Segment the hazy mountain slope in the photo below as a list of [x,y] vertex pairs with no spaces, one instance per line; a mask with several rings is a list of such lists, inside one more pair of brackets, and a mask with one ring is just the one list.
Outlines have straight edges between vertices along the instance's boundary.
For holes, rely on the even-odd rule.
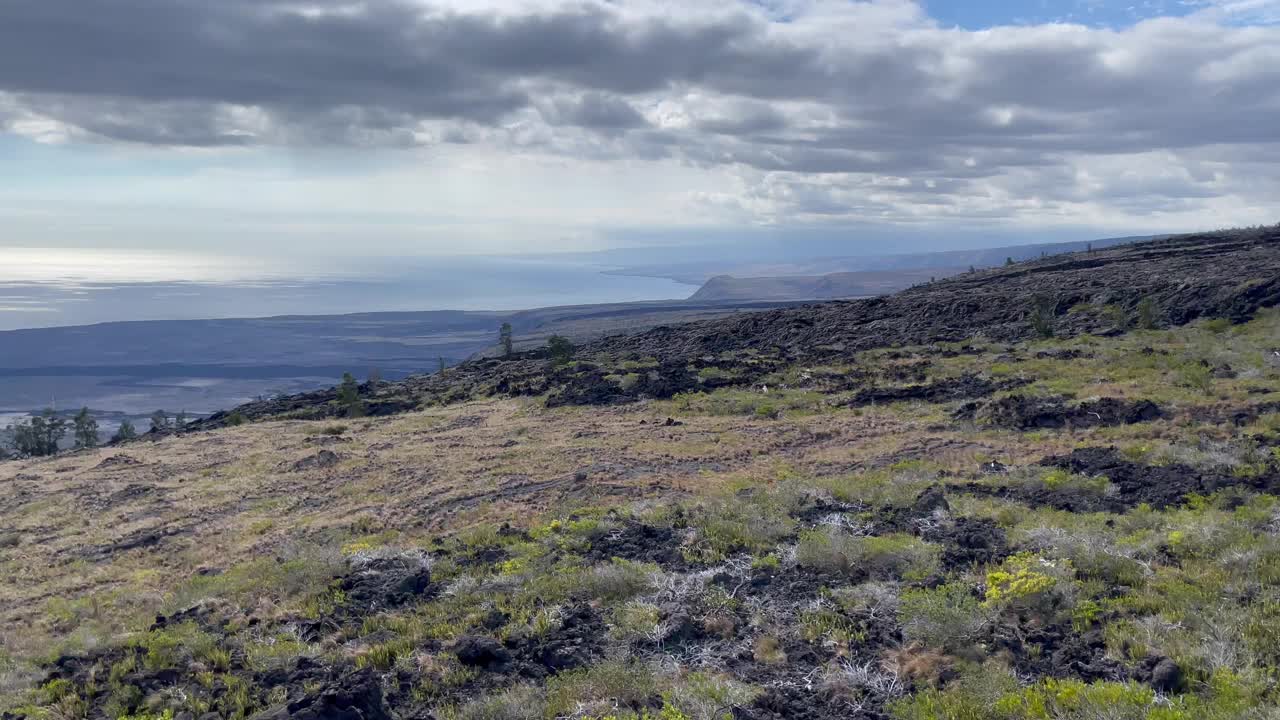
[[964,271],[956,268],[927,268],[922,270],[849,272],[807,276],[785,276],[740,278],[726,275],[711,278],[689,299],[693,300],[738,301],[746,299],[811,300],[876,296],[901,291],[914,285],[952,276]]
[[[716,276],[727,275],[742,277],[813,276],[836,272],[915,271],[933,268],[984,268],[1002,265],[1008,260],[1021,261],[1051,255],[1097,249],[1154,239],[1160,236],[1132,236],[1088,241],[1013,245],[990,248],[897,254],[845,255],[824,254],[797,259],[795,255],[781,252],[774,258],[742,259],[729,248],[697,261],[625,263],[625,267],[609,272],[622,275],[666,278],[688,284],[701,285]],[[872,247],[893,248],[892,240],[887,240]]]

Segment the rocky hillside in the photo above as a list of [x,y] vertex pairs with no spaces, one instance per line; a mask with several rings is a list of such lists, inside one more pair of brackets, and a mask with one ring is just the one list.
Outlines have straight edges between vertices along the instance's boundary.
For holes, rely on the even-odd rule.
[[[552,394],[552,404],[610,404],[648,398],[664,399],[689,390],[751,385],[772,372],[796,363],[818,363],[848,358],[852,353],[876,348],[982,340],[1012,342],[1048,334],[1066,338],[1084,333],[1115,334],[1136,326],[1177,327],[1205,316],[1244,322],[1259,308],[1280,304],[1280,227],[1180,236],[1151,242],[1049,257],[953,277],[884,297],[810,305],[664,327],[595,341],[580,348],[573,364],[550,367],[542,351],[532,351],[507,360],[489,359],[468,363],[445,372],[362,389],[366,410],[378,416],[471,397]],[[234,411],[237,418],[295,417],[312,418],[342,415],[333,390],[249,404]],[[196,429],[223,426],[232,413],[220,413],[197,425]]]
[[710,279],[689,299],[699,301],[794,300],[814,300],[878,296],[900,291],[915,285],[959,274],[962,270],[951,268],[927,268],[917,270],[843,272],[809,276],[746,277],[717,276]]
[[561,365],[533,354],[470,363],[442,374],[361,390],[362,418],[325,392],[246,407],[220,417],[227,426],[0,467],[0,650],[0,717],[171,720],[330,718],[369,720],[827,720],[1226,720],[1280,717],[1280,307],[1280,237],[1272,230],[1197,236],[974,273],[879,300],[807,306],[593,342]]

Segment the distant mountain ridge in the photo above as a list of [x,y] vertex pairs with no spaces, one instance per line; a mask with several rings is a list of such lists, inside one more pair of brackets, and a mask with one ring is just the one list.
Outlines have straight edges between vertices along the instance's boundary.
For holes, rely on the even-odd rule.
[[731,257],[703,261],[662,264],[631,265],[609,272],[619,275],[663,278],[700,286],[712,278],[727,275],[739,278],[782,277],[803,277],[855,272],[924,270],[944,268],[982,268],[998,266],[1010,259],[1016,262],[1044,256],[1083,251],[1091,248],[1100,249],[1168,237],[1163,235],[1107,238],[1087,241],[1023,245],[1010,245],[968,250],[941,251],[871,256],[829,256],[777,262],[739,261]]
[[821,275],[742,278],[725,275],[710,278],[689,300],[727,302],[750,299],[763,300],[819,300],[866,297],[893,293],[918,284],[959,274],[963,268],[928,268],[917,270],[846,272]]

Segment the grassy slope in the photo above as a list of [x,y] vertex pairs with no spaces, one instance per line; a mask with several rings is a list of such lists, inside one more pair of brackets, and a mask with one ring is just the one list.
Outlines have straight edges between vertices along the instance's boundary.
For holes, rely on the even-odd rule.
[[[1268,311],[1243,327],[1207,321],[1175,330],[978,348],[954,355],[938,349],[868,351],[831,367],[792,367],[764,381],[772,390],[726,390],[616,408],[544,408],[534,399],[479,401],[385,419],[347,421],[339,441],[318,440],[333,423],[272,422],[53,459],[0,464],[0,573],[15,580],[0,588],[4,705],[28,717],[162,717],[166,710],[243,717],[323,692],[356,668],[372,676],[391,707],[406,717],[725,717],[841,716],[888,713],[900,718],[1059,717],[1266,717],[1280,660],[1278,501],[1249,484],[1275,473],[1280,369],[1275,355],[1280,313]],[[1153,400],[1166,414],[1157,421],[1122,426],[1015,431],[952,419],[960,402],[844,406],[854,391],[841,379],[862,373],[859,385],[890,386],[965,375],[1030,382],[1015,393]],[[1039,459],[1085,447],[1111,446],[1136,465],[1172,466],[1237,479],[1239,483],[1165,507],[1125,506],[1122,512],[1070,512],[1033,498],[1067,497],[1081,506],[1118,495],[1108,480],[1037,466]],[[378,604],[359,600],[350,579],[392,557],[429,565],[431,591]],[[516,657],[508,667],[472,667],[459,660],[456,637],[494,637]],[[577,644],[564,668],[528,660],[527,648],[573,635]],[[296,669],[298,657],[312,657],[331,674],[283,683],[271,671]],[[1000,535],[1002,542],[967,555],[956,528]],[[1148,687],[1153,669],[1166,659],[1182,676],[1177,689]],[[945,487],[948,511],[911,510],[929,487]],[[207,608],[188,622],[153,628],[155,614]],[[323,449],[338,453],[333,467],[294,467]],[[74,671],[47,665],[67,653],[88,658]],[[1067,636],[1087,639],[1064,656]],[[530,533],[496,531],[504,520]]]

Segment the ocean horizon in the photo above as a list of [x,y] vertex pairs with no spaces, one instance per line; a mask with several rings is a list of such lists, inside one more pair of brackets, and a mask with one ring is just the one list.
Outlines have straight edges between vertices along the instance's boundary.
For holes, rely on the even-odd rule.
[[95,250],[0,248],[0,331],[141,320],[176,320],[438,310],[515,310],[565,305],[684,299],[697,288],[668,279],[604,274],[617,267],[574,259],[486,256],[341,259],[245,259],[232,256],[188,255],[129,250]]

